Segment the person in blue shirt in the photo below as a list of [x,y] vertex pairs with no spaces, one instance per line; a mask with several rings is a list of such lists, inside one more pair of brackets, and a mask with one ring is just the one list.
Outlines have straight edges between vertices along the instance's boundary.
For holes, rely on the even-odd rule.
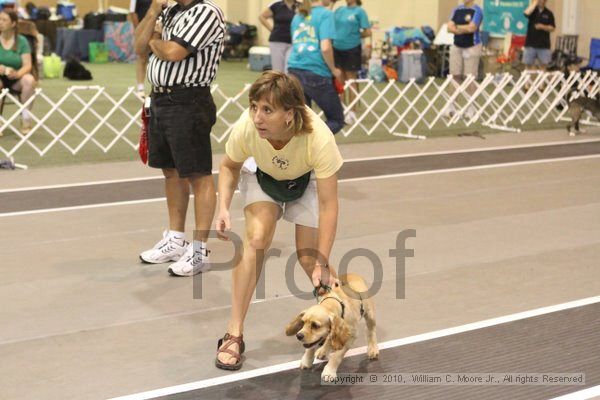
[[474,0],[465,0],[463,5],[460,5],[453,10],[448,25],[448,31],[454,34],[454,46],[451,47],[450,54],[450,74],[457,78],[465,77],[467,75],[478,75],[479,60],[482,52],[482,48],[479,28],[483,19],[483,13],[481,8],[474,4]]
[[[454,34],[454,45],[450,47],[449,62],[449,73],[457,80],[461,80],[468,75],[478,76],[479,64],[482,52],[482,47],[479,29],[483,19],[483,13],[481,8],[474,4],[474,0],[464,0],[464,4],[460,5],[453,10],[448,25],[448,31]],[[452,117],[456,112],[456,108],[454,104],[449,104],[445,112],[446,117]],[[466,117],[470,119],[476,112],[475,107],[471,104],[466,111]],[[467,90],[471,94],[474,90],[474,86],[470,84]]]
[[334,133],[340,132],[344,125],[344,117],[342,105],[333,84],[333,76],[343,84],[344,78],[341,70],[335,67],[332,42],[335,36],[334,13],[326,8],[331,4],[331,0],[304,0],[298,9],[299,13],[293,18],[291,27],[292,35],[292,50],[288,62],[288,72],[296,77],[302,85],[307,104],[311,106],[313,99],[324,112],[329,129]]
[[[347,5],[337,8],[334,13],[336,34],[333,42],[334,48],[334,56],[335,66],[341,69],[345,80],[356,80],[362,65],[362,50],[361,39],[372,36],[369,20],[367,14],[362,7],[362,0],[346,0]],[[355,91],[358,92],[358,84],[354,83],[354,90],[349,91],[347,104],[351,104],[355,97]],[[351,124],[356,121],[356,116],[353,109],[347,114],[345,123]]]

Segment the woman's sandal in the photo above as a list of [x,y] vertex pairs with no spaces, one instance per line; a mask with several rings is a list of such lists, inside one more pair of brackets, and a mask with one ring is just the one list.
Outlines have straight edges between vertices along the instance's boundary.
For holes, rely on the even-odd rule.
[[[215,363],[216,367],[221,369],[228,370],[238,370],[242,367],[243,363],[241,354],[243,354],[245,350],[245,344],[243,340],[243,335],[237,336],[230,335],[229,333],[226,333],[222,339],[219,339],[217,347],[217,358],[215,359]],[[235,358],[236,362],[233,364],[228,364],[221,362],[218,358],[219,353],[225,353],[229,354]],[[238,344],[239,348],[239,353],[234,351],[228,348],[234,344]],[[225,343],[222,348],[223,343]]]

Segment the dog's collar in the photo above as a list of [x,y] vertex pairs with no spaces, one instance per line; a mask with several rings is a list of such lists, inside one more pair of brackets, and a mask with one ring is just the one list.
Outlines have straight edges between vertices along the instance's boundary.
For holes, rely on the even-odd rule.
[[336,300],[341,306],[341,313],[340,317],[343,319],[344,319],[345,311],[345,305],[341,300],[336,297],[329,296],[331,297],[326,297],[322,299],[319,303],[320,304],[322,304],[325,300],[330,299]]

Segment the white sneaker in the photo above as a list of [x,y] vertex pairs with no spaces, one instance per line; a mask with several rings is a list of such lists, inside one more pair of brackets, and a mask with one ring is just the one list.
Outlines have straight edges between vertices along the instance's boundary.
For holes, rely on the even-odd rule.
[[457,112],[456,107],[452,104],[450,104],[445,110],[443,114],[444,117],[451,119]]
[[477,110],[474,105],[469,105],[471,106],[467,107],[466,114],[465,116],[467,120],[470,120],[476,115],[477,111]]
[[200,249],[196,252],[194,249],[193,243],[190,243],[184,255],[176,262],[170,265],[168,271],[172,276],[192,276],[200,273],[209,271],[211,267],[209,260],[209,251],[206,249]]
[[182,257],[186,250],[188,244],[185,240],[179,241],[168,236],[168,231],[163,231],[163,239],[158,242],[153,248],[143,252],[139,255],[140,259],[144,262],[153,264],[164,263],[172,261],[177,261]]
[[346,125],[353,125],[355,122],[356,124],[357,119],[356,115],[354,111],[349,111],[346,115],[344,121]]

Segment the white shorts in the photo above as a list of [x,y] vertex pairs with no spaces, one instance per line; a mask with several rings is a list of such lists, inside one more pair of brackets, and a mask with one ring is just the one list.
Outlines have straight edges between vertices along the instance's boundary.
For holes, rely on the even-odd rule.
[[302,197],[296,200],[284,203],[275,200],[263,191],[258,182],[255,174],[242,169],[240,176],[239,187],[242,196],[244,207],[254,203],[263,201],[274,203],[280,206],[281,211],[279,217],[295,224],[314,228],[318,228],[318,219],[319,218],[317,188],[315,174],[311,173],[310,181]]

